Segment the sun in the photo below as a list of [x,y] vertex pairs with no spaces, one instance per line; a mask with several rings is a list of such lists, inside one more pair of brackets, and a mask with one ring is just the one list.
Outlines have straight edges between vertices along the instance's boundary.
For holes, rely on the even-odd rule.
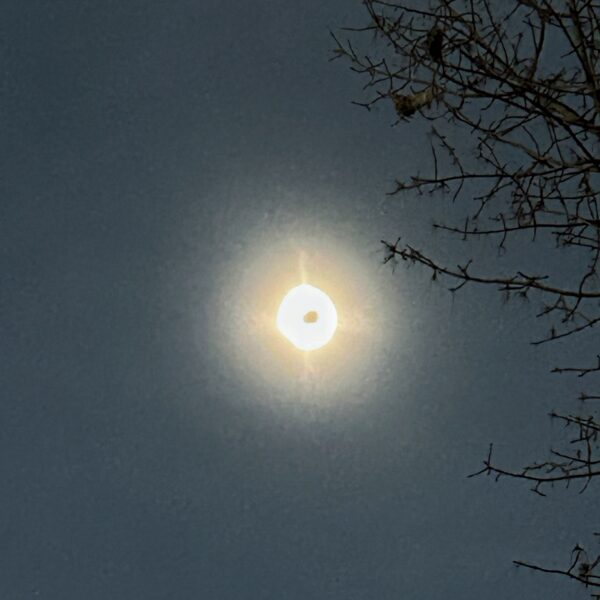
[[296,348],[306,351],[315,350],[322,347],[332,339],[338,325],[337,312],[335,306],[327,294],[318,288],[308,284],[302,284],[290,290],[283,299],[279,308],[276,322],[279,330]]

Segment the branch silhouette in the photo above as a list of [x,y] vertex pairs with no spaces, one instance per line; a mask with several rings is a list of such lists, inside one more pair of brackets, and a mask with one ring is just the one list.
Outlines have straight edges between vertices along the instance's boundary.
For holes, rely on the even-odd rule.
[[[500,261],[512,241],[537,243],[545,248],[548,268],[555,260],[552,253],[568,249],[577,266],[568,273],[553,274],[528,267],[528,253],[522,253],[519,267],[503,275],[500,266],[492,272],[473,259],[454,265],[434,258],[431,254],[397,238],[395,242],[383,239],[384,263],[415,265],[429,272],[433,280],[445,282],[453,294],[468,284],[494,287],[507,298],[519,297],[541,303],[537,317],[547,324],[547,334],[531,342],[536,345],[592,334],[600,320],[600,280],[597,272],[600,253],[600,32],[600,4],[592,0],[515,0],[507,4],[490,0],[432,0],[428,3],[416,1],[364,0],[365,23],[333,33],[333,59],[343,59],[363,82],[363,97],[353,103],[370,111],[376,106],[386,106],[395,113],[397,127],[418,118],[428,124],[431,161],[427,172],[398,179],[389,196],[415,200],[425,196],[447,200],[464,211],[459,222],[434,222],[435,230],[468,241],[487,237],[497,244]],[[552,486],[579,483],[581,493],[600,475],[599,418],[594,409],[588,415],[551,412],[551,418],[563,424],[568,438],[559,448],[550,449],[550,458],[515,470],[496,464],[491,447],[482,469],[474,474],[523,480],[543,497]],[[599,558],[589,560],[585,550],[577,545],[569,569],[554,569],[519,560],[514,564],[545,573],[559,574],[587,587],[600,585]],[[600,354],[594,366],[555,366],[552,373],[573,375],[593,388],[580,391],[581,411],[600,397],[596,375],[600,374]]]

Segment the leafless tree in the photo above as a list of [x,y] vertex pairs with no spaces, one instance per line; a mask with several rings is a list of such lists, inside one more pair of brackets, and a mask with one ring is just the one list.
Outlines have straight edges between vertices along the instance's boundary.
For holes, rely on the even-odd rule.
[[[398,181],[391,194],[409,196],[438,195],[464,208],[460,223],[434,223],[434,227],[467,240],[486,237],[495,239],[501,256],[512,239],[528,235],[531,243],[548,244],[550,269],[552,252],[567,251],[576,258],[577,273],[529,273],[525,255],[521,266],[512,271],[492,273],[470,260],[454,267],[400,240],[383,242],[386,262],[417,264],[430,271],[434,279],[449,280],[452,293],[469,284],[493,286],[509,297],[534,297],[542,306],[538,316],[548,323],[547,334],[531,343],[540,344],[574,336],[591,335],[600,318],[600,288],[597,271],[600,247],[600,2],[589,0],[453,0],[405,1],[363,0],[366,12],[364,25],[334,34],[334,57],[349,61],[351,69],[363,77],[365,97],[355,103],[369,110],[382,103],[394,108],[399,123],[418,118],[431,122],[431,164],[429,173]],[[575,374],[591,386],[580,394],[580,409],[572,414],[550,413],[572,433],[566,444],[551,450],[549,459],[515,470],[499,466],[490,450],[478,475],[514,478],[530,483],[534,492],[541,495],[557,484],[578,484],[581,492],[600,474],[599,420],[595,404],[600,398],[594,377],[600,374],[600,355],[587,365],[555,367],[554,372]],[[593,555],[577,544],[564,568],[550,568],[518,560],[515,564],[567,577],[589,588],[600,588],[600,554]],[[464,141],[455,142],[457,131]]]

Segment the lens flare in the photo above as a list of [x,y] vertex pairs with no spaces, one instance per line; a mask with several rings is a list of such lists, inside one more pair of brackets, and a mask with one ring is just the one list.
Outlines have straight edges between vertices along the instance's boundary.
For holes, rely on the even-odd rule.
[[277,316],[277,326],[280,332],[298,349],[308,351],[317,349],[328,343],[332,338],[336,330],[338,321],[336,308],[327,294],[321,290],[309,284],[302,284],[290,290],[283,299],[279,308]]

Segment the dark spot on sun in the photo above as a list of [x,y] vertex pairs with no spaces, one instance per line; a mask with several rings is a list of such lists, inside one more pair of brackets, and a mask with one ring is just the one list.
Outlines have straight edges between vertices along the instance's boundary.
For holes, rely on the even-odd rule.
[[318,315],[316,311],[308,311],[304,316],[303,320],[307,323],[315,323],[318,319]]

